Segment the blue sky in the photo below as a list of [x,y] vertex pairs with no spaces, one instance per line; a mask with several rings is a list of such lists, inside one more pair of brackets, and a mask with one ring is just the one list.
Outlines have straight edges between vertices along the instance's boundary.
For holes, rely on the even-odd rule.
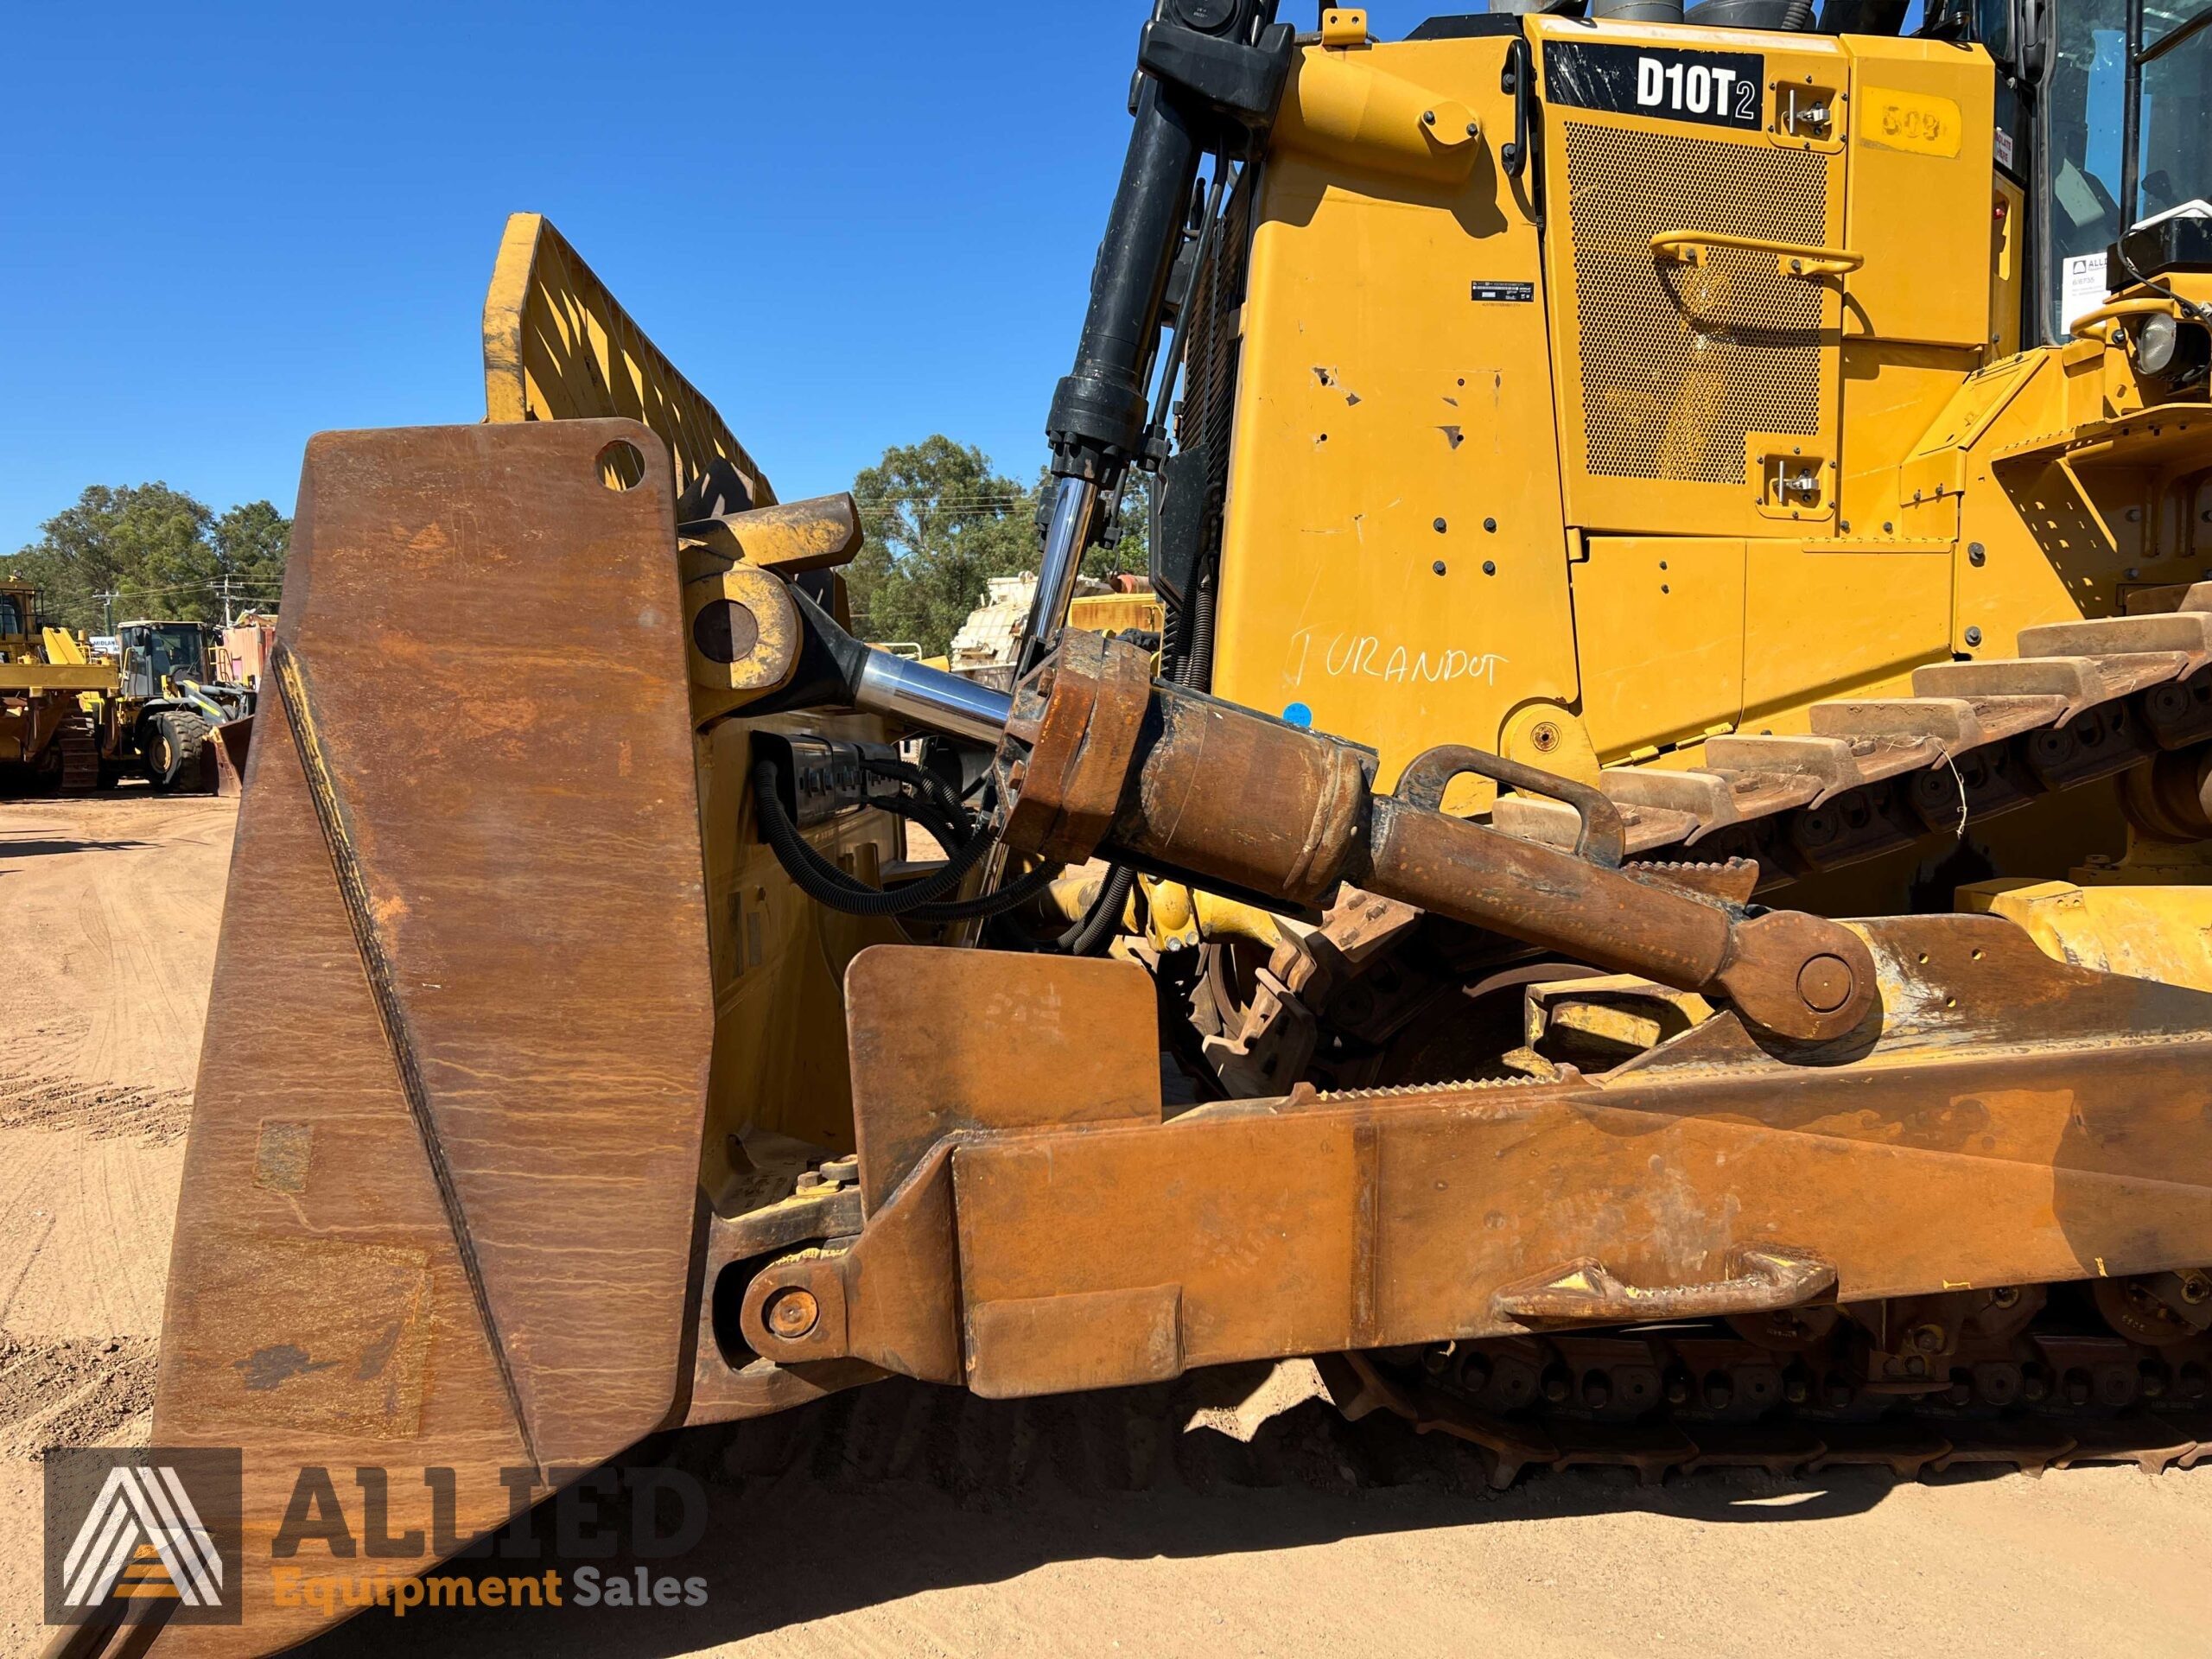
[[[1040,427],[1053,383],[1067,366],[1127,129],[1124,100],[1146,0],[972,0],[962,6],[849,5],[153,5],[20,7],[0,67],[0,129],[11,164],[0,200],[0,295],[10,335],[0,378],[0,550],[13,550],[88,484],[164,480],[220,507],[264,495],[289,511],[305,438],[320,429],[468,422],[482,417],[478,314],[505,215],[518,209],[548,213],[676,362],[714,399],[786,497],[842,487],[887,446],[945,430],[1025,477],[1044,456]],[[1427,8],[1376,6],[1377,33],[1402,34]],[[1312,6],[1295,0],[1285,16],[1310,27]]]

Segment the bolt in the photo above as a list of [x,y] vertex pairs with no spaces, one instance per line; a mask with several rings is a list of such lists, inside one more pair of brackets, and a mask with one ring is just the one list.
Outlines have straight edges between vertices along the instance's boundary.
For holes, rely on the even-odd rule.
[[1466,125],[1465,130],[1466,135],[1471,137],[1478,137],[1479,130],[1478,123],[1470,122]]
[[1986,554],[1984,545],[1979,543],[1970,544],[1968,551],[1969,564],[1978,568],[1986,564]]
[[1540,753],[1549,753],[1558,747],[1560,738],[1559,728],[1551,722],[1546,721],[1536,724],[1531,730],[1531,741],[1534,747]]
[[1497,573],[1497,566],[1494,561],[1485,560],[1483,565],[1483,572],[1487,576],[1494,576]]
[[1925,1376],[1927,1370],[1927,1361],[1916,1354],[1907,1358],[1904,1366],[1904,1370],[1907,1375],[1915,1377]]
[[1884,533],[1887,534],[1894,532],[1894,523],[1891,521],[1885,521],[1882,527]]
[[2201,1304],[2212,1297],[2212,1281],[2201,1274],[2190,1274],[2182,1277],[2181,1292],[2183,1300],[2193,1305]]
[[1991,1291],[1991,1300],[1993,1306],[2008,1310],[2017,1306],[2020,1299],[2020,1292],[2017,1287],[2002,1287]]
[[1438,533],[1445,533],[1447,529],[1447,522],[1443,517],[1438,517],[1433,520],[1433,528]]
[[1977,647],[1981,645],[1983,638],[1982,630],[1978,626],[1970,626],[1965,631],[1965,643],[1970,647]]
[[1497,520],[1493,518],[1485,518],[1483,525],[1485,531],[1491,533],[1496,533],[1497,527]]
[[1837,1012],[1848,1002],[1855,983],[1849,964],[1840,957],[1823,953],[1808,959],[1801,969],[1797,982],[1799,992],[1807,1006],[1821,1014]]
[[1422,118],[1425,124],[1432,126],[1436,124],[1437,118],[1434,111],[1431,110],[1424,111]]
[[1446,574],[1447,567],[1445,561],[1438,560],[1433,563],[1432,567],[1433,574],[1440,576]]
[[781,1339],[792,1342],[805,1337],[816,1327],[819,1318],[819,1305],[811,1292],[793,1286],[775,1293],[766,1309],[764,1321],[770,1332]]
[[1927,1324],[1915,1329],[1910,1335],[1913,1344],[1923,1352],[1932,1353],[1941,1351],[1944,1344],[1945,1334],[1941,1325]]

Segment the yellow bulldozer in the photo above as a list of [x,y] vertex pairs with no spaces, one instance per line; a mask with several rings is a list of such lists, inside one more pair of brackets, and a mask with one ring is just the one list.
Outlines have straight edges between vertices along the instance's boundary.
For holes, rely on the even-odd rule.
[[[155,1443],[242,1452],[239,1491],[201,1511],[242,1563],[210,1610],[165,1599],[156,1651],[274,1652],[323,1626],[296,1585],[367,1528],[399,1584],[649,1433],[780,1412],[893,1373],[1007,1398],[1155,1382],[1216,1363],[1314,1355],[1346,1411],[1390,1411],[1469,1442],[1501,1483],[1540,1465],[1827,1466],[2192,1461],[2212,1446],[2212,217],[2201,126],[2212,29],[2140,0],[1636,0],[1435,18],[1388,42],[1352,8],[1289,21],[1268,0],[1157,0],[1140,34],[1130,137],[1072,368],[1049,404],[1054,489],[1010,692],[855,642],[837,572],[860,543],[849,499],[781,503],[750,454],[542,218],[509,222],[485,312],[486,423],[315,437],[241,813],[167,1294]],[[1160,652],[1064,626],[1074,573],[1150,474]],[[906,824],[927,828],[945,858],[907,861]]]
[[65,630],[42,626],[38,587],[28,582],[0,582],[0,786],[49,790],[65,795],[90,793],[100,779],[99,740],[92,708],[118,686],[112,665],[92,663],[76,638]]

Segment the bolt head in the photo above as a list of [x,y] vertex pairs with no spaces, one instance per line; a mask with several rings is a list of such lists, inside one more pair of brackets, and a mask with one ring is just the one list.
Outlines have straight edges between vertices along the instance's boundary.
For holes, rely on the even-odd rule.
[[789,1341],[801,1339],[814,1330],[819,1320],[819,1305],[813,1294],[803,1288],[791,1286],[773,1294],[764,1313],[764,1322],[770,1332],[779,1338]]
[[1978,626],[1970,626],[1966,629],[1964,637],[1966,644],[1971,647],[1977,647],[1981,645],[1983,638],[1982,630]]
[[1836,956],[1823,953],[1809,958],[1801,969],[1797,982],[1800,994],[1808,1007],[1821,1014],[1834,1013],[1847,1005],[1854,989],[1854,976],[1848,963]]
[[1538,752],[1548,753],[1557,747],[1560,740],[1560,729],[1553,722],[1544,721],[1535,726],[1531,732],[1532,745]]

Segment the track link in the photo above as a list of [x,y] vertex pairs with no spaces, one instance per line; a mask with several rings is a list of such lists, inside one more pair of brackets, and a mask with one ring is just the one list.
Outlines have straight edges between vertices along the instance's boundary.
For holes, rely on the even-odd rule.
[[101,775],[98,741],[92,716],[80,710],[67,717],[57,730],[55,741],[61,761],[58,786],[60,793],[67,798],[90,795],[97,791]]
[[[1641,859],[1757,860],[1763,889],[1881,855],[1929,835],[2025,805],[2039,797],[2113,776],[2158,756],[2212,742],[2212,582],[2137,596],[2163,611],[2054,624],[2022,631],[2018,658],[1936,664],[1915,671],[1912,698],[1838,701],[1813,706],[1807,734],[1735,734],[1707,740],[1703,767],[1676,771],[1636,766],[1603,768],[1599,785],[1622,809],[1630,855]],[[1547,800],[1510,794],[1499,799],[1491,822],[1502,831],[1549,844],[1573,846],[1579,823],[1571,808]]]
[[[1801,1349],[1767,1347],[1720,1321],[1515,1338],[1343,1357],[1324,1366],[1339,1407],[1354,1420],[1380,1408],[1478,1448],[1494,1486],[1506,1487],[1530,1471],[1597,1465],[1631,1469],[1647,1484],[1705,1468],[1751,1466],[1783,1477],[1847,1465],[1879,1466],[1904,1479],[1979,1464],[2036,1473],[2082,1463],[2133,1463],[2151,1474],[2212,1461],[2212,1340],[2201,1336],[2178,1346],[2147,1348],[2076,1319],[2031,1325],[2012,1336],[1968,1338],[1940,1361],[1933,1378],[1894,1381],[1886,1375],[1897,1357],[1871,1351],[1861,1326],[1817,1307],[1796,1311],[1816,1334]],[[2051,1290],[2054,1306],[2079,1301],[2078,1287]],[[2037,1306],[2046,1293],[2030,1287],[2007,1294]]]

